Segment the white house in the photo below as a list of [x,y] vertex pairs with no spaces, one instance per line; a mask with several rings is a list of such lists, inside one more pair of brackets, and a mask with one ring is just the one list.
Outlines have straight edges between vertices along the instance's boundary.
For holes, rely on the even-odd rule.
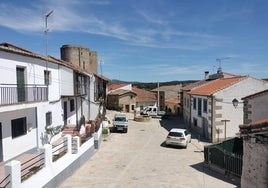
[[0,161],[7,161],[27,151],[38,148],[49,141],[47,130],[52,129],[58,132],[65,124],[73,124],[80,127],[84,116],[84,121],[96,118],[99,113],[100,102],[99,101],[99,96],[105,96],[105,86],[106,81],[96,74],[91,74],[72,64],[52,57],[46,57],[8,43],[2,43],[0,46],[0,75],[1,73],[0,83]]
[[217,72],[217,73],[209,75],[209,71],[206,71],[204,77],[205,78],[201,80],[187,85],[181,88],[180,97],[181,113],[185,122],[187,126],[190,126],[191,124],[191,108],[192,106],[191,101],[191,97],[188,93],[192,90],[199,87],[200,86],[217,79],[224,78],[229,78],[233,77],[238,76],[231,73],[223,72],[222,71],[220,67]]
[[212,142],[217,142],[225,139],[229,137],[234,137],[239,131],[239,127],[243,122],[243,105],[239,104],[235,108],[233,105],[233,101],[240,103],[242,98],[257,92],[264,90],[268,88],[268,82],[248,76],[237,76],[239,77],[222,78],[209,82],[191,90],[191,91],[187,93],[191,96],[191,128],[197,131]]
[[58,79],[59,77],[58,65],[48,61],[42,56],[16,46],[6,43],[0,44],[0,70],[1,74],[0,83],[1,83],[0,90],[0,113],[1,157],[1,161],[6,161],[28,150],[39,147],[44,139],[45,126],[52,124],[55,125],[62,125],[61,111],[60,90]]

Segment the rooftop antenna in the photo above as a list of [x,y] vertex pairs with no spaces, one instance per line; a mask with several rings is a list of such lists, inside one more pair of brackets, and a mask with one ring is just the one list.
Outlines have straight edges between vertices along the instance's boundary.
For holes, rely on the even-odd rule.
[[52,15],[53,11],[52,9],[50,12],[49,10],[49,12],[45,14],[45,33],[46,47],[45,45],[46,51],[46,65],[45,80],[45,85],[49,86],[47,85],[49,85],[49,80],[48,65],[48,38],[47,33],[48,35],[48,30],[49,30],[47,26],[47,22],[48,18]]
[[[49,17],[52,15],[53,11],[52,9],[50,12],[49,10],[49,12],[45,14],[45,30],[46,44],[46,59],[47,59],[49,58],[47,57],[48,55],[48,31],[49,31],[47,22]],[[47,60],[46,61],[46,67],[47,65]],[[46,68],[48,68],[47,66]]]
[[223,60],[230,59],[230,57],[225,57],[221,58],[217,58],[216,60],[219,64],[219,66],[217,72],[217,73],[222,72],[221,63]]

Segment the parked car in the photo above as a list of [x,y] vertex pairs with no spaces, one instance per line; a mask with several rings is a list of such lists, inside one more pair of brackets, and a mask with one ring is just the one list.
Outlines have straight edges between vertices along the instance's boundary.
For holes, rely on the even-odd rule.
[[157,117],[166,117],[169,115],[164,111],[160,111],[157,106],[149,106],[145,107],[142,111],[141,109],[140,115],[146,116]]
[[180,146],[186,148],[187,148],[188,143],[192,142],[191,141],[191,135],[186,129],[182,129],[174,128],[170,130],[166,138],[166,142],[165,140],[166,145]]
[[115,114],[114,116],[113,123],[114,129],[117,131],[122,131],[126,133],[127,133],[128,129],[128,120],[126,116],[126,114]]

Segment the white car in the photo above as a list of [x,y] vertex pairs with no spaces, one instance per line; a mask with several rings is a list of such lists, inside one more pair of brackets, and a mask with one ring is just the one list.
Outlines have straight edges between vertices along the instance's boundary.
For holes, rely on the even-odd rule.
[[187,148],[188,143],[192,142],[191,141],[191,135],[186,129],[182,129],[174,128],[173,129],[172,128],[166,138],[166,142],[165,140],[166,145],[183,146],[181,147]]
[[113,125],[116,131],[122,131],[126,133],[127,133],[128,129],[128,120],[126,116],[126,114],[115,114],[114,117],[113,121]]

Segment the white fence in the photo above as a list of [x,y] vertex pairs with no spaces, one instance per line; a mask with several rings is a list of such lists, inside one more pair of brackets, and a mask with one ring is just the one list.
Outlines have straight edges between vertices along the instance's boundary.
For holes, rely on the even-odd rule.
[[[77,137],[71,137],[70,135],[66,135],[63,140],[63,142],[55,147],[49,144],[44,145],[43,147],[39,148],[41,154],[37,155],[41,158],[35,162],[39,168],[36,172],[27,179],[22,179],[23,176],[22,171],[22,165],[20,161],[13,160],[5,165],[5,176],[8,177],[8,182],[5,187],[19,188],[40,187],[55,187],[65,179],[73,173],[73,171],[83,165],[83,163],[91,157],[94,153],[95,149],[98,149],[101,142],[102,125],[99,129],[89,140],[80,145],[80,138],[76,136]],[[61,152],[63,154],[56,160],[52,159]],[[60,147],[63,150],[59,150]]]

